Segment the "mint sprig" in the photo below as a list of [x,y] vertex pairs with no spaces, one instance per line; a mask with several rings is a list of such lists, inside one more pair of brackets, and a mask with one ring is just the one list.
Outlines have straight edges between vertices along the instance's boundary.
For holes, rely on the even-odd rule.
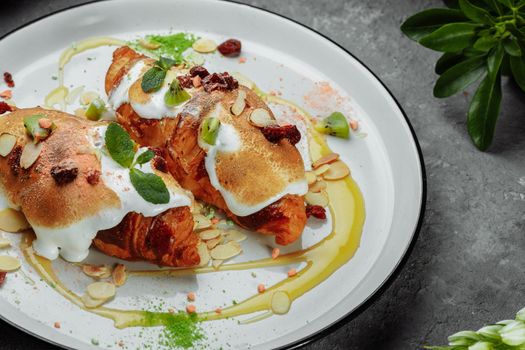
[[160,57],[160,59],[154,63],[154,66],[147,71],[143,76],[142,80],[141,85],[142,90],[146,93],[156,92],[161,88],[165,78],[168,70],[173,66],[177,64],[176,61],[169,58],[164,57]]
[[480,81],[467,113],[467,129],[474,144],[481,150],[486,150],[492,142],[502,100],[501,80],[502,76],[512,76],[521,89],[525,92],[525,0],[445,0],[446,8],[438,8],[425,10],[410,17],[402,24],[401,29],[408,37],[433,50],[443,52],[435,67],[435,71],[439,76],[434,88],[434,97],[446,98],[464,90],[473,83]]
[[142,165],[150,161],[155,155],[154,151],[148,150],[140,154],[134,162],[136,154],[134,142],[126,131],[122,127],[115,123],[111,123],[107,128],[105,135],[105,139],[106,147],[112,159],[125,168],[130,169],[130,179],[132,184],[136,190],[145,200],[154,204],[165,204],[169,202],[170,198],[169,192],[162,178],[155,174],[151,173],[145,173],[134,167],[137,165]]

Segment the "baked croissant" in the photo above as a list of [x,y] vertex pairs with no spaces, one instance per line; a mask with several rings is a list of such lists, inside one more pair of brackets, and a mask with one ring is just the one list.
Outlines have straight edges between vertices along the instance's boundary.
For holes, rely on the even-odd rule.
[[16,110],[0,117],[0,205],[22,211],[38,237],[32,244],[37,254],[54,260],[59,254],[68,261],[77,262],[84,259],[93,240],[96,247],[106,254],[129,260],[140,259],[167,266],[189,266],[198,265],[200,261],[197,246],[199,239],[193,232],[193,219],[189,207],[192,202],[190,195],[179,187],[172,177],[161,172],[163,161],[160,153],[140,169],[145,172],[153,172],[162,178],[170,193],[169,203],[163,204],[153,204],[144,200],[133,187],[129,179],[129,170],[122,167],[109,156],[104,148],[104,135],[108,124],[81,119],[62,112],[37,108]]
[[[275,120],[271,109],[251,90],[239,85],[228,73],[210,74],[202,67],[193,68],[189,71],[176,66],[171,69],[163,86],[157,93],[146,93],[141,89],[142,76],[154,65],[154,60],[147,58],[128,47],[122,47],[113,52],[113,61],[106,74],[105,87],[110,103],[117,112],[117,120],[139,144],[166,149],[169,170],[182,187],[191,191],[196,197],[225,211],[227,215],[243,227],[265,234],[274,235],[277,243],[283,245],[291,243],[299,238],[304,229],[307,219],[303,197],[307,190],[303,160],[294,145],[300,135],[295,127],[289,128],[292,132],[290,137],[272,139],[272,135],[266,135],[267,128],[256,127],[250,121],[250,114],[257,109]],[[166,108],[161,97],[170,86],[166,83],[175,78],[190,93],[192,98],[175,108]],[[203,122],[208,118],[219,118],[221,124],[215,149],[203,143],[199,135]],[[244,108],[234,116],[230,110],[236,100],[242,100]],[[239,141],[236,147],[227,145]],[[224,150],[217,150],[222,144]],[[287,128],[279,128],[278,133]]]

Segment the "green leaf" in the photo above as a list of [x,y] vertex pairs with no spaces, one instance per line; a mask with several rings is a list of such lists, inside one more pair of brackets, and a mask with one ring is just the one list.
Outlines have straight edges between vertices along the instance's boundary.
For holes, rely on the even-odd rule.
[[508,38],[503,41],[505,51],[511,56],[513,56],[520,57],[522,54],[520,46],[517,40],[518,39],[511,37],[513,38]]
[[510,56],[510,63],[512,74],[516,82],[523,91],[525,91],[525,58],[523,57],[519,58],[519,57]]
[[505,6],[509,9],[511,9],[513,6],[513,4],[511,0],[497,0],[497,1]]
[[484,57],[477,56],[479,57],[474,57],[461,62],[444,72],[437,81],[434,88],[434,97],[443,98],[451,96],[458,92],[463,90],[481,77],[486,71],[485,62]]
[[158,67],[153,67],[147,71],[144,75],[142,79],[141,85],[143,92],[148,93],[158,91],[161,87],[164,81],[166,75],[166,71]]
[[169,89],[166,92],[164,98],[164,102],[167,106],[172,107],[179,105],[184,102],[190,99],[191,95],[182,88],[177,78],[175,78],[170,85]]
[[443,1],[446,6],[453,9],[459,9],[459,5],[458,0],[445,0]]
[[489,12],[482,8],[474,5],[467,0],[459,0],[459,5],[462,12],[469,18],[475,22],[486,24],[493,24],[493,19]]
[[453,66],[461,62],[467,58],[463,55],[464,54],[460,52],[458,53],[445,53],[440,57],[436,63],[435,68],[435,73],[440,75]]
[[492,51],[487,60],[488,71],[491,76],[492,79],[495,79],[496,75],[499,73],[502,62],[503,61],[504,53],[503,45],[501,43]]
[[468,113],[467,122],[468,132],[477,148],[483,151],[489,147],[492,141],[496,123],[498,116],[502,97],[501,88],[501,79],[499,73],[494,80],[488,73],[478,88],[471,102]]
[[402,24],[401,29],[403,33],[413,40],[417,41],[448,23],[461,22],[466,20],[467,18],[458,10],[442,8],[437,8],[435,9],[429,9],[418,13],[410,17]]
[[156,63],[157,66],[162,69],[166,71],[168,70],[177,63],[175,60],[165,57],[160,57],[160,58]]
[[169,203],[170,198],[170,194],[162,178],[155,174],[151,173],[144,173],[138,169],[134,168],[130,170],[130,179],[132,184],[139,194],[147,201],[154,204],[164,204]]
[[479,25],[468,23],[451,23],[443,26],[439,29],[424,37],[419,41],[422,45],[437,51],[448,52],[457,52],[471,45],[475,38],[476,31],[479,27]]
[[109,153],[113,160],[115,160],[117,163],[126,168],[130,168],[133,162],[134,156],[135,155],[134,146],[135,145],[133,141],[128,134],[122,127],[115,123],[111,123],[107,128],[105,135],[105,143]]
[[473,45],[474,49],[485,52],[487,52],[496,45],[499,41],[498,39],[491,36],[483,36],[478,39]]
[[148,162],[152,159],[154,158],[155,154],[152,150],[147,150],[139,155],[137,158],[136,163],[140,165],[144,164]]

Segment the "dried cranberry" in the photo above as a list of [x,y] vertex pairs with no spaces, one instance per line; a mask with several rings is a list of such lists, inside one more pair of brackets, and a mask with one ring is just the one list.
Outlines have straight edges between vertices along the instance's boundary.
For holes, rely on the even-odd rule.
[[201,66],[195,66],[190,69],[190,74],[192,77],[199,76],[200,78],[204,78],[209,75],[209,73],[207,69]]
[[4,113],[12,111],[12,107],[8,104],[5,102],[1,101],[0,104],[0,115],[4,114]]
[[185,88],[189,88],[193,87],[193,81],[191,76],[189,75],[186,75],[182,76],[178,76],[177,78],[181,87]]
[[286,125],[282,126],[276,125],[271,125],[263,128],[261,130],[263,134],[267,140],[273,143],[277,143],[283,139],[288,139],[289,143],[293,145],[299,142],[301,138],[301,134],[295,125]]
[[19,174],[20,170],[20,160],[22,152],[22,147],[19,145],[13,149],[9,155],[8,162],[12,172],[16,176]]
[[0,272],[0,286],[2,286],[5,281],[7,273],[5,272]]
[[223,56],[230,57],[236,57],[240,55],[241,49],[241,43],[239,40],[235,39],[229,39],[224,42],[218,46],[218,50]]
[[324,220],[326,219],[326,209],[318,205],[307,205],[306,208],[306,213],[307,217],[313,216],[313,217]]
[[13,80],[12,75],[8,72],[4,72],[4,80],[8,87],[12,88],[16,85],[15,84]]
[[202,81],[202,84],[206,92],[211,92],[217,90],[232,90],[238,88],[238,84],[237,80],[230,76],[226,71],[222,73],[214,73],[205,77]]
[[59,163],[58,165],[51,168],[51,175],[54,179],[57,185],[64,185],[69,183],[75,180],[78,175],[78,168],[75,162],[69,159],[66,159]]
[[95,169],[89,169],[86,174],[86,181],[91,185],[95,185],[99,183],[101,172]]

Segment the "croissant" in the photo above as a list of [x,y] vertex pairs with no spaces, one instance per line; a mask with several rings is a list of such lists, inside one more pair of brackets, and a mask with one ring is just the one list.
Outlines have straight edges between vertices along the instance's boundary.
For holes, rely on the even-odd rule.
[[92,243],[103,253],[125,259],[133,260],[140,259],[167,266],[191,266],[199,264],[200,260],[197,249],[199,239],[193,232],[193,219],[189,207],[192,202],[191,198],[169,175],[162,172],[164,162],[160,151],[153,159],[142,167],[143,172],[153,172],[163,179],[170,193],[169,203],[163,204],[153,204],[145,201],[132,186],[126,169],[118,165],[105,151],[103,137],[108,124],[81,119],[62,112],[37,108],[19,109],[0,118],[0,205],[22,211],[38,237],[32,244],[37,254],[54,260],[59,254],[68,261],[76,262],[84,260]]
[[[273,114],[266,104],[251,90],[241,86],[227,73],[209,75],[207,71],[201,67],[191,72],[174,66],[167,74],[173,74],[191,95],[191,99],[174,110],[161,110],[164,114],[158,114],[159,106],[153,102],[167,89],[166,85],[153,97],[141,90],[142,75],[153,65],[154,60],[147,58],[128,47],[120,47],[113,54],[113,60],[105,77],[105,89],[111,103],[117,112],[117,120],[139,144],[166,149],[169,170],[182,187],[191,191],[195,197],[221,209],[240,226],[268,235],[275,235],[276,243],[284,245],[295,242],[303,232],[307,219],[303,196],[307,190],[303,160],[291,141],[286,139],[270,142],[261,131],[250,122],[250,113],[257,109],[262,111],[274,119]],[[207,163],[210,158],[209,151],[199,138],[200,129],[204,120],[213,115],[221,120],[221,130],[234,129],[234,133],[241,143],[237,151],[217,152],[214,167]],[[239,115],[233,116],[230,109],[241,93],[244,97],[245,108]],[[209,84],[196,88],[192,85],[194,81]],[[234,137],[226,135],[226,143]],[[212,180],[210,171],[214,172]]]

